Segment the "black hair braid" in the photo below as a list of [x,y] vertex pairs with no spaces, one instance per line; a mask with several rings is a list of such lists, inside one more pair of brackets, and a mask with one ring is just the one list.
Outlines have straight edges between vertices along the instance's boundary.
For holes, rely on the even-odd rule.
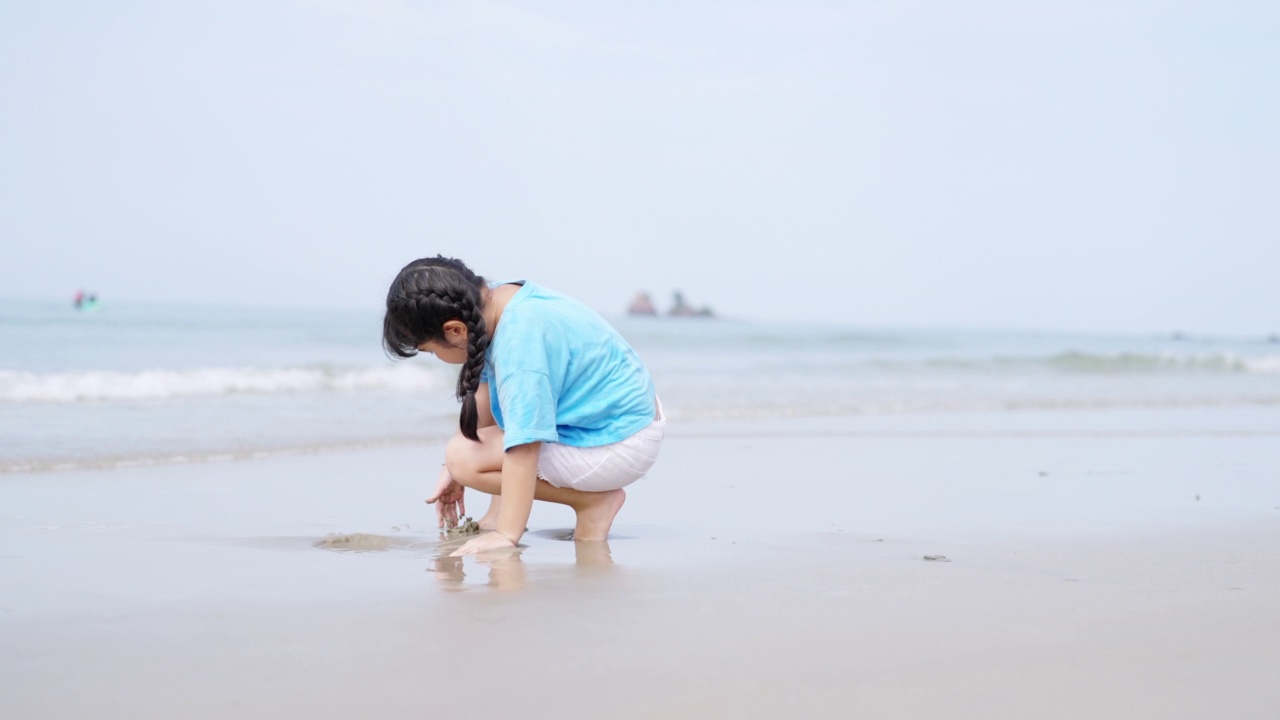
[[437,256],[413,261],[404,267],[392,283],[387,298],[387,311],[384,317],[383,344],[389,355],[407,358],[417,354],[419,346],[424,342],[444,339],[443,324],[455,319],[465,324],[468,336],[467,357],[459,374],[456,395],[462,404],[459,422],[461,433],[470,440],[478,441],[478,411],[475,398],[481,379],[490,338],[482,313],[482,290],[485,286],[484,279],[476,275],[459,260]]
[[479,440],[477,432],[478,414],[476,395],[481,379],[490,338],[479,306],[472,304],[469,312],[464,318],[468,333],[467,357],[459,374],[457,393],[462,405],[460,416],[460,430],[465,437],[475,441]]

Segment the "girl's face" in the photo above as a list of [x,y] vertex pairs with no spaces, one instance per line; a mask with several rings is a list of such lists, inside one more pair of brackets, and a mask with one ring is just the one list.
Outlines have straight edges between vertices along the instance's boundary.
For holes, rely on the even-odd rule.
[[451,364],[463,364],[467,358],[467,333],[465,325],[458,321],[449,321],[443,326],[444,334],[443,340],[429,340],[417,346],[419,351],[432,354],[442,361]]

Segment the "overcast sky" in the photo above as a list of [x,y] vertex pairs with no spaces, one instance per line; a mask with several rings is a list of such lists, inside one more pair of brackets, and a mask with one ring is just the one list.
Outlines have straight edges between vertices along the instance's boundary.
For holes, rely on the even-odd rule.
[[648,289],[666,306],[672,289],[734,317],[864,325],[1261,333],[1280,331],[1280,3],[1074,2],[408,2],[366,0],[210,2],[44,2],[0,3],[0,297],[65,300],[82,285],[110,300],[195,301],[336,308],[379,307],[388,282],[407,260],[437,252],[460,257],[491,279],[525,277],[573,294],[606,314],[620,314],[635,290]]

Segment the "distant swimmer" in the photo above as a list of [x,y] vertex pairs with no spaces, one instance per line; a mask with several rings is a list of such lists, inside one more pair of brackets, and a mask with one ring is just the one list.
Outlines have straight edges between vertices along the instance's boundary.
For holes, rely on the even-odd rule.
[[74,309],[84,312],[94,311],[99,309],[99,302],[95,293],[87,293],[82,290],[78,290],[73,298],[73,305]]

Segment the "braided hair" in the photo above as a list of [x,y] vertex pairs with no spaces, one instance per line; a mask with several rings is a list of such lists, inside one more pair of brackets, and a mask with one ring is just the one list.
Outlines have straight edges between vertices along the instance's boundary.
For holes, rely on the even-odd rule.
[[477,432],[478,414],[475,396],[480,383],[490,337],[482,313],[482,290],[485,286],[485,279],[475,274],[460,260],[437,256],[415,260],[402,269],[390,286],[383,329],[383,346],[389,355],[406,358],[416,355],[421,344],[428,341],[445,341],[443,326],[448,321],[457,320],[465,324],[467,331],[467,357],[459,374],[456,395],[462,404],[459,423],[462,434],[473,441],[479,441]]

